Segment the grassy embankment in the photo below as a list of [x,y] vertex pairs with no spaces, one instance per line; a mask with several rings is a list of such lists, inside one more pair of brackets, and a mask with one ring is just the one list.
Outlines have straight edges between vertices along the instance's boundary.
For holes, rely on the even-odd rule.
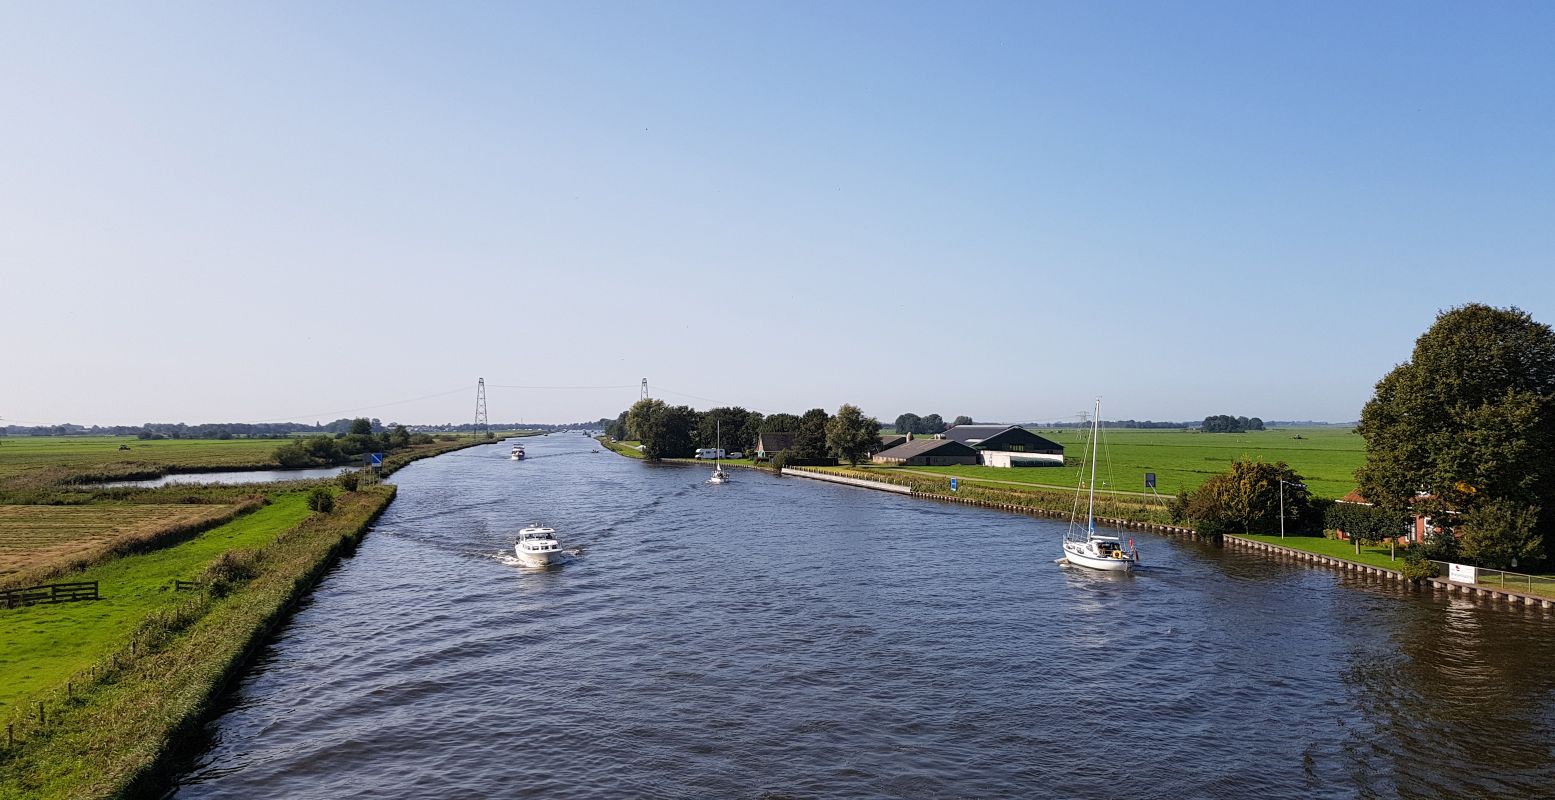
[[[393,497],[393,486],[378,485],[339,495],[333,513],[310,513],[302,492],[279,495],[271,505],[179,545],[106,563],[82,574],[105,581],[105,601],[24,608],[5,612],[23,624],[5,626],[4,651],[22,656],[0,664],[10,703],[5,720],[17,734],[17,745],[0,753],[0,798],[108,797],[155,788],[158,768],[172,758],[182,737],[193,731],[222,687],[289,606],[306,591],[341,549],[354,541]],[[202,579],[202,589],[173,593],[166,584],[174,577]],[[31,689],[23,701],[13,682]],[[36,710],[41,701],[47,714],[41,723]]]
[[624,456],[637,459],[642,459],[646,457],[642,453],[636,449],[641,443],[636,441],[626,442],[628,441],[614,442],[610,441],[608,437],[604,436],[595,437],[600,444],[614,452]]
[[[86,471],[123,468],[124,452],[111,437],[55,437],[46,447],[0,447],[0,495],[12,505],[0,505],[0,556],[13,571],[0,582],[21,586],[41,579],[98,581],[104,600],[0,610],[0,723],[10,724],[18,744],[0,751],[0,798],[116,796],[130,786],[150,784],[153,766],[175,752],[177,740],[197,723],[220,687],[288,605],[309,587],[343,544],[353,541],[392,499],[394,489],[366,475],[359,492],[344,493],[329,480],[222,486],[206,485],[107,489],[71,483]],[[280,443],[274,440],[182,441],[160,452],[180,465],[222,469],[254,465],[256,441],[271,455]],[[488,442],[462,439],[393,451],[384,461],[384,476],[418,459]],[[310,513],[305,493],[324,484],[338,495],[333,514]],[[152,471],[165,472],[174,464],[148,460],[143,451],[136,459]],[[175,579],[200,583],[194,591],[173,591]],[[17,505],[23,500],[65,505]]]
[[[1182,489],[1194,490],[1210,477],[1227,471],[1234,460],[1247,457],[1273,462],[1284,461],[1302,477],[1313,495],[1339,499],[1355,487],[1353,473],[1364,463],[1364,440],[1347,428],[1295,428],[1236,434],[1207,434],[1182,430],[1104,429],[1097,472],[1098,490],[1144,492],[1144,473],[1155,472],[1159,494],[1171,495]],[[1003,481],[1054,489],[1074,489],[1078,482],[1084,448],[1078,429],[1036,430],[1039,434],[1064,445],[1068,462],[1062,467],[1003,468],[976,466],[888,468],[897,471],[945,477],[953,476],[973,482]]]

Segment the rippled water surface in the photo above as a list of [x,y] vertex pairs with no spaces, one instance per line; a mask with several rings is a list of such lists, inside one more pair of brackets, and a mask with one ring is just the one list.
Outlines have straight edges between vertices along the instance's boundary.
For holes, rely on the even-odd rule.
[[117,487],[130,487],[151,488],[179,484],[220,484],[265,483],[332,477],[352,468],[346,467],[236,471],[222,471],[168,474],[154,479],[117,481],[98,483],[93,486],[108,488]]
[[[399,497],[355,555],[341,564],[269,647],[209,728],[210,746],[181,778],[176,797],[924,797],[1234,798],[1555,796],[1554,620],[1537,611],[1508,613],[1261,556],[1135,533],[1148,567],[1129,577],[1056,566],[1061,523],[741,470],[727,486],[706,485],[707,467],[655,466],[599,452],[581,435],[527,439],[528,461],[509,462],[505,445],[484,446],[416,463],[398,473]],[[549,524],[583,554],[567,565],[538,572],[509,564],[513,534],[533,520]]]

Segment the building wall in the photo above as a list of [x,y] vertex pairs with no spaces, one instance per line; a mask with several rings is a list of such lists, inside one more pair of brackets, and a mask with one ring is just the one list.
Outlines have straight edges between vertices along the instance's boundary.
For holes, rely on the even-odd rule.
[[981,458],[984,465],[997,467],[1024,467],[1063,466],[1065,457],[1061,454],[1051,454],[1027,452],[999,451],[980,451]]

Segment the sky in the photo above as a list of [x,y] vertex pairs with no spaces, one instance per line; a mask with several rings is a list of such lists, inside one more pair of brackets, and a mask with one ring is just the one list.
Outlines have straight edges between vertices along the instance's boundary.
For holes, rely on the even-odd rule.
[[613,416],[637,399],[639,380],[668,402],[794,412],[851,402],[887,422],[904,412],[1008,421],[1072,419],[1101,395],[1104,418],[1184,420],[1225,413],[1274,419],[1355,420],[1380,376],[1404,359],[1439,311],[1473,301],[1519,308],[1555,324],[1555,6],[1547,3],[820,3],[0,2],[0,419],[6,424],[315,421],[360,414],[409,423],[470,422],[483,376],[491,421],[565,422]]

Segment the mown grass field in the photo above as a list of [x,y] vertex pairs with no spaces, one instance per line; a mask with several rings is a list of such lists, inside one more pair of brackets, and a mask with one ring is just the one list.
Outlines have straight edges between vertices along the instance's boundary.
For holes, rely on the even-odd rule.
[[[147,553],[121,557],[71,575],[70,581],[98,581],[104,600],[0,609],[0,716],[4,716],[13,702],[41,688],[53,686],[122,645],[129,632],[146,616],[181,599],[172,589],[173,579],[193,580],[219,555],[234,548],[257,548],[271,541],[281,532],[295,526],[310,514],[303,491],[277,496],[270,505],[176,545]],[[193,506],[193,510],[207,510],[211,506]]]
[[[1181,489],[1195,489],[1209,477],[1226,471],[1235,459],[1246,457],[1272,462],[1284,461],[1303,477],[1313,495],[1338,499],[1356,487],[1352,473],[1364,463],[1364,440],[1347,428],[1297,428],[1235,434],[1209,434],[1179,430],[1103,429],[1101,455],[1097,469],[1098,489],[1144,492],[1144,474],[1151,471],[1157,474],[1157,491],[1163,495],[1174,494]],[[1073,489],[1077,484],[1085,446],[1079,429],[1032,430],[1065,446],[1066,464],[1061,467],[1001,468],[976,466],[894,468],[909,472],[940,473],[964,478],[1005,481]]]
[[196,525],[229,514],[235,506],[220,504],[104,504],[81,506],[0,505],[0,579],[17,571],[38,569],[50,564],[86,556],[123,537],[146,537],[171,527]]
[[142,440],[132,437],[93,436],[63,436],[59,437],[0,437],[0,486],[24,483],[29,486],[53,483],[83,475],[107,477],[185,471],[275,467],[274,453],[285,441],[269,439],[189,440]]

